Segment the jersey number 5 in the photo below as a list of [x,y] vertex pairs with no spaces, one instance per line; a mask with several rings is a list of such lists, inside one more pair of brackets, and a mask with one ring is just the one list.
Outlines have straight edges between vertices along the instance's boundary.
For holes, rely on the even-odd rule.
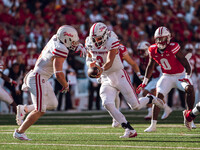
[[163,58],[160,60],[162,67],[166,70],[171,70],[171,67],[167,59]]

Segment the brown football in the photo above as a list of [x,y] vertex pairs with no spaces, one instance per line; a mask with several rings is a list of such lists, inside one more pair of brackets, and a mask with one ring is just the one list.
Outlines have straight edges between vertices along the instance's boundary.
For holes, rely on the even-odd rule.
[[99,69],[96,67],[91,67],[87,70],[89,71],[87,72],[89,77],[92,78],[96,78],[96,76],[99,72]]

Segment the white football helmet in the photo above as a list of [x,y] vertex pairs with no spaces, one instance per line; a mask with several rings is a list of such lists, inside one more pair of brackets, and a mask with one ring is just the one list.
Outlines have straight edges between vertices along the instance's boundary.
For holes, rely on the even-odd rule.
[[171,38],[171,34],[167,28],[163,26],[161,27],[159,27],[155,32],[154,36],[155,42],[158,48],[162,50],[166,48],[166,47],[170,42]]
[[137,47],[138,53],[141,58],[145,58],[144,57],[148,56],[148,48],[150,45],[150,43],[146,41],[141,41],[143,42],[138,43]]
[[107,26],[103,23],[100,22],[93,24],[91,28],[90,29],[89,37],[93,40],[92,41],[98,48],[102,46],[107,41],[109,32],[108,31]]
[[196,43],[195,46],[195,50],[198,55],[200,55],[200,43]]
[[79,44],[79,37],[77,31],[74,27],[68,25],[64,25],[60,27],[57,31],[57,37],[61,42],[63,44],[70,50],[71,50],[75,51]]
[[195,53],[194,52],[194,47],[191,43],[187,43],[184,48],[187,52]]

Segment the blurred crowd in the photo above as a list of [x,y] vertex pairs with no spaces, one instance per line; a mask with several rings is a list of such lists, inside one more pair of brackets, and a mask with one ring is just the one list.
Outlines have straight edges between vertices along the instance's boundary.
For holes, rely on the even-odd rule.
[[[172,41],[178,42],[183,49],[187,43],[192,44],[195,53],[195,47],[196,43],[200,42],[200,1],[196,0],[115,0],[44,0],[0,0],[0,43],[1,51],[0,56],[2,55],[1,60],[5,61],[5,69],[7,69],[7,75],[18,81],[21,85],[23,77],[26,72],[33,68],[39,54],[48,41],[61,25],[67,24],[73,26],[78,30],[81,43],[84,43],[85,38],[88,36],[91,25],[95,22],[99,21],[103,22],[107,25],[109,30],[113,30],[118,36],[121,41],[128,49],[131,55],[135,57],[139,57],[136,47],[139,42],[144,40],[154,44],[154,33],[158,26],[165,26],[172,32]],[[78,54],[70,54],[67,63],[65,71],[69,73],[79,74],[79,71],[84,69],[84,61],[77,61],[74,57]],[[23,103],[20,86],[17,88],[8,87],[12,91],[12,96],[20,98],[16,100],[18,104]],[[69,108],[73,107],[71,103]]]

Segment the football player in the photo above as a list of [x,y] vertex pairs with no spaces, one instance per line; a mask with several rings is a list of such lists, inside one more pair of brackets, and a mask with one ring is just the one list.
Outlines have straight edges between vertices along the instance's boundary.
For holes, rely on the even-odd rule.
[[[149,47],[149,61],[148,65],[146,69],[145,76],[142,84],[138,86],[137,91],[138,94],[141,90],[141,89],[145,88],[152,74],[155,64],[157,63],[161,66],[162,72],[163,73],[158,82],[156,86],[156,96],[161,99],[162,99],[164,103],[163,108],[167,107],[167,105],[164,100],[165,97],[169,92],[172,88],[177,88],[181,90],[186,92],[186,100],[188,108],[186,109],[190,110],[193,108],[194,100],[195,99],[194,90],[191,78],[190,78],[192,71],[191,73],[191,68],[189,63],[184,54],[181,52],[179,44],[175,42],[171,42],[171,34],[167,28],[163,26],[161,27],[160,27],[156,30],[154,35],[155,43]],[[151,125],[146,129],[143,131],[148,132],[156,131],[156,127],[158,115],[161,109],[154,105],[153,108],[153,116],[151,121]],[[184,123],[190,130],[191,126],[191,122],[184,121]]]
[[[151,80],[144,89],[142,95],[142,96],[146,96],[149,93],[156,95],[156,86],[157,82],[162,74],[161,67],[159,65],[155,65],[155,67],[152,74]],[[139,54],[141,64],[141,68],[146,68],[147,65],[149,60],[149,56],[148,49],[150,45],[151,44],[145,41],[143,41],[139,43],[137,47],[137,50]],[[161,119],[166,119],[172,111],[170,107],[168,106],[166,106],[163,115],[161,117]],[[150,104],[146,106],[148,107],[148,114],[144,117],[147,121],[148,120],[152,118],[152,105]],[[143,66],[144,65],[146,66]]]
[[35,65],[34,69],[29,71],[25,76],[23,86],[23,90],[28,90],[31,94],[32,101],[34,106],[34,110],[29,113],[25,120],[18,129],[13,132],[13,137],[22,140],[31,140],[25,135],[25,131],[39,119],[47,110],[56,109],[58,104],[58,102],[51,85],[48,80],[54,73],[56,78],[63,87],[61,92],[68,92],[69,88],[69,84],[66,80],[62,69],[63,67],[63,63],[69,54],[69,50],[74,51],[81,46],[83,45],[79,43],[79,37],[77,32],[75,28],[67,25],[63,25],[58,29],[56,34],[51,38],[42,51]]
[[[120,44],[119,47],[119,52],[120,58],[123,64],[124,64],[125,61],[127,64],[126,66],[130,65],[128,66],[130,66],[129,70],[130,70],[134,69],[133,70],[141,81],[142,81],[144,76],[141,75],[140,70],[137,64],[131,57],[129,54],[128,50],[127,49],[124,45]],[[118,92],[116,97],[115,100],[115,104],[117,109],[119,109],[120,105],[120,100],[119,93],[121,92]],[[121,125],[113,118],[112,128],[113,127],[118,127]],[[111,34],[115,34],[112,30],[111,33]]]
[[122,62],[120,59],[118,48],[119,50],[119,40],[109,32],[106,25],[100,22],[96,22],[98,23],[93,24],[90,30],[89,35],[86,39],[85,45],[88,52],[87,54],[86,63],[88,67],[97,67],[101,71],[96,76],[96,78],[102,77],[101,78],[100,96],[102,100],[102,104],[105,108],[116,121],[120,123],[125,130],[124,136],[119,136],[122,138],[129,138],[137,136],[137,133],[126,119],[124,115],[115,107],[115,100],[118,90],[120,91],[125,98],[131,109],[135,109],[137,110],[145,107],[147,103],[156,103],[156,105],[163,105],[162,100],[150,96],[138,99],[136,95],[130,79],[127,73],[124,69]]
[[[13,108],[13,112],[16,113],[16,107],[17,105],[10,94],[4,90],[4,89],[1,85],[0,88],[0,100],[5,102],[10,105],[14,107],[11,108]],[[17,84],[18,83],[7,76],[3,73],[4,67],[4,61],[1,59],[2,57],[1,58],[2,54],[2,49],[0,46],[0,78],[1,78],[6,81],[10,83],[11,85],[15,85],[16,86]]]

